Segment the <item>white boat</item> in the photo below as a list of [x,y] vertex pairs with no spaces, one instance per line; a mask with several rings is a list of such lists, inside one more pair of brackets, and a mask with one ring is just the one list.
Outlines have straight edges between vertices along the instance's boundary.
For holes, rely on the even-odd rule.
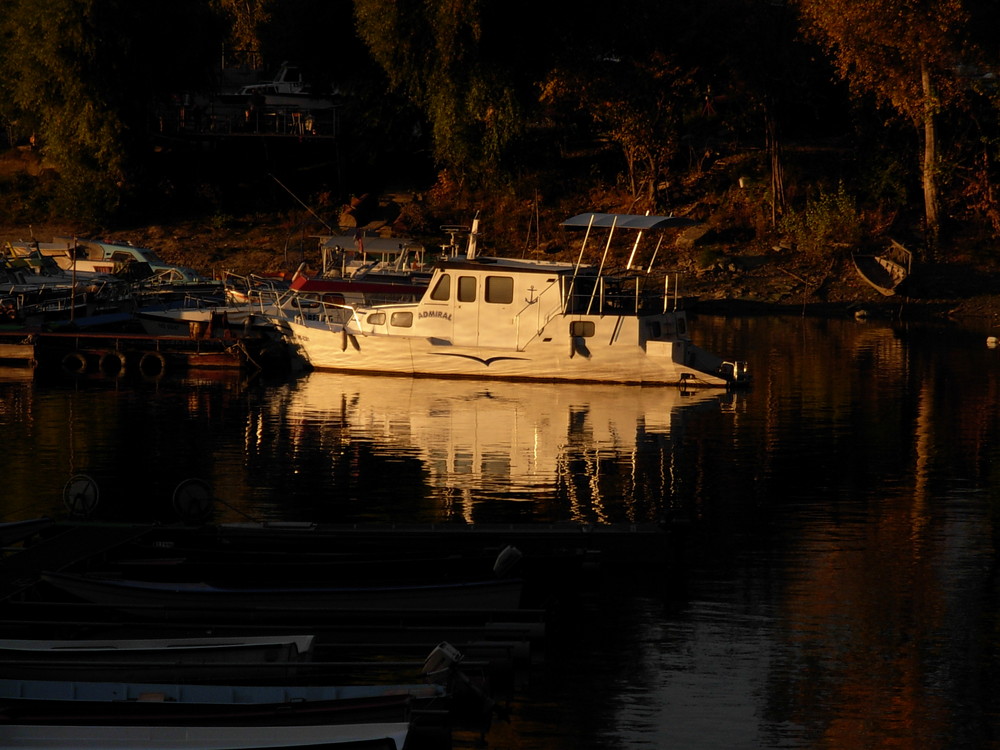
[[680,309],[676,288],[668,289],[669,276],[654,284],[650,272],[604,273],[608,251],[616,229],[647,231],[678,223],[673,217],[587,214],[568,220],[564,225],[588,230],[578,257],[582,258],[593,228],[610,229],[601,266],[477,256],[475,223],[466,255],[439,261],[426,290],[418,302],[354,307],[330,305],[316,319],[291,312],[278,323],[314,369],[452,377],[724,387],[748,381],[746,363],[725,360],[692,344],[684,309]]
[[204,277],[193,269],[183,266],[167,263],[153,250],[127,244],[111,243],[98,240],[58,237],[53,238],[52,247],[63,247],[62,253],[55,254],[60,266],[70,270],[80,259],[112,266],[119,272],[122,266],[133,263],[147,266],[152,277],[164,274],[163,281],[191,284],[214,284],[211,280]]
[[0,318],[8,322],[36,325],[69,320],[78,326],[98,322],[108,322],[105,316],[113,314],[127,320],[124,312],[134,306],[132,288],[126,281],[106,274],[92,272],[79,274],[61,269],[52,258],[34,250],[22,252],[18,247],[8,242],[6,253],[0,251]]
[[11,252],[19,257],[28,258],[35,256],[48,258],[65,273],[81,276],[120,275],[128,264],[138,264],[148,269],[143,278],[162,275],[161,281],[177,283],[206,283],[211,282],[190,268],[164,262],[153,250],[128,245],[71,237],[55,237],[52,242],[22,241],[8,243]]
[[77,258],[74,254],[73,240],[66,240],[49,243],[22,240],[6,243],[9,257],[20,260],[21,268],[29,268],[35,277],[57,278],[68,284],[74,281],[89,281],[95,279],[104,279],[114,276],[122,267],[121,262],[102,259],[93,261],[84,254]]
[[5,723],[35,723],[149,725],[208,723],[273,724],[321,724],[408,720],[415,702],[429,706],[447,698],[445,687],[435,684],[405,684],[326,686],[233,685],[0,679],[0,715]]
[[409,724],[405,722],[379,723],[289,726],[124,726],[0,725],[0,744],[7,750],[26,748],[53,750],[199,750],[256,750],[286,748],[318,748],[335,747],[344,750],[354,747],[369,750],[401,750],[409,731]]
[[284,61],[272,80],[246,85],[240,88],[236,95],[237,99],[257,99],[264,107],[287,107],[303,110],[328,109],[334,107],[334,99],[337,95],[337,91],[321,92],[314,92],[303,76],[301,68],[297,65]]
[[90,703],[168,703],[176,705],[266,705],[299,702],[334,701],[347,701],[390,696],[404,696],[420,699],[438,698],[445,696],[445,690],[441,685],[422,683],[375,685],[345,685],[341,686],[311,685],[291,686],[140,683],[0,679],[0,701],[12,700],[58,702],[75,701]]

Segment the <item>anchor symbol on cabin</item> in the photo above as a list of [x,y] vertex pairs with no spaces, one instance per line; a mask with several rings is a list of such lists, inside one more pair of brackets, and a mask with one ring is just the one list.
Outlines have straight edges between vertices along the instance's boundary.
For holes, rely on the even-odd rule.
[[530,305],[538,301],[538,299],[535,295],[535,292],[538,291],[532,284],[527,290],[529,293],[529,298],[525,299],[525,302]]

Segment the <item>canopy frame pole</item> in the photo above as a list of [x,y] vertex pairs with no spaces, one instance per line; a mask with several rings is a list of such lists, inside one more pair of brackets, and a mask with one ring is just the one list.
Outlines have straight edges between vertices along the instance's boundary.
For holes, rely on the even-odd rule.
[[581,265],[584,252],[596,215],[592,213],[589,218],[587,229],[581,245],[580,251],[574,269],[573,274],[571,278],[568,292],[564,301],[564,315],[569,309],[572,304],[572,299],[576,278]]
[[615,214],[608,236],[605,247],[598,270],[597,278],[589,300],[586,314],[591,314],[594,299],[597,293],[598,287],[601,283],[603,270],[617,223],[618,216]]

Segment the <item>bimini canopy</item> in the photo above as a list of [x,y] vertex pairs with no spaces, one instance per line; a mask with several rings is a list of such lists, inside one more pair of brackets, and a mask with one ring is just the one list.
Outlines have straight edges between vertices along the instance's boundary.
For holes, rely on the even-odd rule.
[[585,228],[590,227],[631,229],[640,231],[660,228],[693,225],[699,222],[683,217],[669,216],[594,213],[585,213],[570,218],[562,222],[560,226]]

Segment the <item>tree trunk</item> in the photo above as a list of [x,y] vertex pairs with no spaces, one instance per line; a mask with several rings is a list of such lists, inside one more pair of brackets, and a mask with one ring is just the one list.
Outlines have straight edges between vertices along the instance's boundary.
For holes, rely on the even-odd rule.
[[766,147],[770,158],[771,216],[771,222],[772,228],[776,228],[780,217],[784,212],[785,206],[785,200],[780,139],[778,133],[778,125],[771,107],[765,106],[765,121]]
[[922,178],[925,206],[925,219],[928,250],[932,256],[936,254],[940,232],[938,188],[937,184],[938,164],[936,137],[936,117],[938,103],[928,67],[922,63],[921,70],[923,100],[923,111],[922,118],[924,146],[923,153]]

